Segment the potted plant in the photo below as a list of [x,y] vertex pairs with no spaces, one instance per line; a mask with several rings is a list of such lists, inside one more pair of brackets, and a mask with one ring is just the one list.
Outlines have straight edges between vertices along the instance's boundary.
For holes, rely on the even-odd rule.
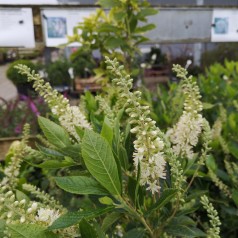
[[65,59],[63,60],[60,59],[56,61],[49,64],[46,68],[46,72],[48,81],[51,85],[53,87],[58,90],[58,91],[63,92],[66,90],[69,90],[70,82],[71,80],[70,75],[68,71],[69,67],[69,62]]
[[31,70],[35,70],[36,72],[36,66],[32,61],[28,60],[20,59],[22,60],[17,60],[11,63],[8,69],[7,70],[6,74],[9,80],[10,79],[16,87],[19,94],[28,95],[33,91],[31,83],[27,82],[27,80],[21,75],[19,75],[17,71],[14,67],[19,64],[23,64],[28,66]]
[[73,74],[75,78],[74,82],[74,86],[76,91],[79,91],[87,89],[92,91],[95,90],[99,89],[99,86],[95,83],[96,79],[94,77],[94,71],[93,71],[96,67],[96,63],[93,57],[92,58],[92,53],[88,50],[82,49],[84,48],[79,48],[78,50],[74,52],[71,56],[71,60],[72,64]]

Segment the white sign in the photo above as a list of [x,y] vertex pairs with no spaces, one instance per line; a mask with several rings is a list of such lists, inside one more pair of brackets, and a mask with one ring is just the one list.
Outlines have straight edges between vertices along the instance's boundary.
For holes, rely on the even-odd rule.
[[21,47],[34,48],[35,46],[34,31],[33,24],[32,9],[28,8],[0,8],[0,47]]
[[[73,30],[76,25],[84,20],[84,18],[89,16],[92,12],[95,12],[95,9],[90,9],[86,8],[86,9],[67,10],[49,9],[43,9],[41,13],[42,15],[42,19],[44,30],[45,44],[49,47],[57,47],[68,42],[67,36],[69,36],[73,35]],[[80,44],[74,43],[76,44],[71,44],[71,46],[77,46]]]
[[43,4],[52,5],[57,5],[58,3],[58,1],[56,0],[0,0],[0,4],[5,5],[24,5],[28,4],[33,5],[39,5]]
[[234,10],[218,9],[214,9],[213,12],[212,22],[211,37],[211,41],[214,42],[238,42],[238,10],[232,9]]

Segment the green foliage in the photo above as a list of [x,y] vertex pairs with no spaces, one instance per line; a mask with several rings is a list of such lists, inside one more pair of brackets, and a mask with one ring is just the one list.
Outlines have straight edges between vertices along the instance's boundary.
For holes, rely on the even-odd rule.
[[120,196],[121,192],[121,186],[118,173],[117,165],[115,160],[111,149],[109,144],[104,138],[93,132],[89,130],[85,130],[84,137],[82,143],[82,155],[87,168],[89,171],[100,184],[108,190],[111,194]]
[[65,86],[69,86],[70,84],[70,76],[68,70],[70,67],[70,65],[68,61],[64,60],[58,60],[54,62],[51,62],[46,68],[47,77],[49,82],[52,86],[60,86],[64,85]]
[[78,50],[71,54],[70,59],[72,63],[72,65],[74,76],[81,78],[88,78],[94,74],[93,70],[96,68],[96,63],[94,60],[90,51],[83,48],[79,48]]
[[[140,43],[146,42],[148,40],[144,35],[145,32],[154,29],[155,25],[147,23],[147,17],[158,13],[158,11],[150,6],[147,1],[127,0],[128,1],[115,0],[111,1],[101,0],[97,2],[101,8],[96,10],[96,12],[85,18],[83,22],[78,24],[74,30],[75,34],[69,37],[69,43],[74,42],[79,42],[82,46],[82,48],[86,48],[91,52],[98,49],[102,56],[109,56],[113,58],[116,57],[121,63],[125,65],[130,72],[134,75],[138,75],[138,67],[135,67],[136,57],[140,51],[138,47]],[[105,65],[102,61],[100,68],[94,71],[99,78],[103,76],[108,77],[107,73],[105,70]],[[108,13],[106,9],[110,9]],[[78,34],[78,30],[80,30],[80,34]]]
[[6,74],[8,78],[9,79],[16,85],[26,84],[27,83],[27,79],[23,76],[19,74],[17,69],[15,69],[15,66],[19,64],[23,64],[27,66],[32,70],[36,70],[36,66],[32,61],[28,60],[17,60],[13,62],[12,62],[9,66],[7,70]]

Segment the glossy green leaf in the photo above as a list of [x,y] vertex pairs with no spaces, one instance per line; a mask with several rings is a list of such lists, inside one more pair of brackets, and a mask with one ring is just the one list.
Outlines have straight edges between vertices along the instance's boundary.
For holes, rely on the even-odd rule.
[[86,167],[96,180],[112,194],[115,195],[120,195],[121,191],[121,186],[118,173],[117,165],[115,160],[110,146],[106,139],[94,132],[89,130],[85,130],[85,133],[82,144],[82,154]]
[[45,135],[49,142],[57,147],[62,148],[71,145],[70,138],[69,140],[69,136],[67,133],[62,127],[51,121],[50,120],[43,117],[38,117],[38,122],[44,134]]
[[49,230],[60,229],[64,228],[69,227],[80,222],[83,219],[89,220],[97,217],[106,213],[110,212],[113,208],[113,206],[109,206],[105,208],[94,209],[92,210],[73,212],[69,212],[63,215],[56,220],[48,229]]
[[106,195],[108,194],[107,190],[103,187],[94,179],[89,177],[83,176],[68,176],[66,177],[55,177],[56,184],[62,189],[68,192],[75,194],[87,194],[102,195]]

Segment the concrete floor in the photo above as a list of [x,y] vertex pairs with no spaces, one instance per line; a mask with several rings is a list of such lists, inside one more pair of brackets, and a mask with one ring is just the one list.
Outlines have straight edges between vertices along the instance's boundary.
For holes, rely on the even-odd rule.
[[4,64],[6,65],[0,65],[0,97],[8,101],[9,100],[16,98],[17,94],[17,92],[16,88],[11,81],[7,79],[6,75],[6,71],[9,66],[9,64]]

